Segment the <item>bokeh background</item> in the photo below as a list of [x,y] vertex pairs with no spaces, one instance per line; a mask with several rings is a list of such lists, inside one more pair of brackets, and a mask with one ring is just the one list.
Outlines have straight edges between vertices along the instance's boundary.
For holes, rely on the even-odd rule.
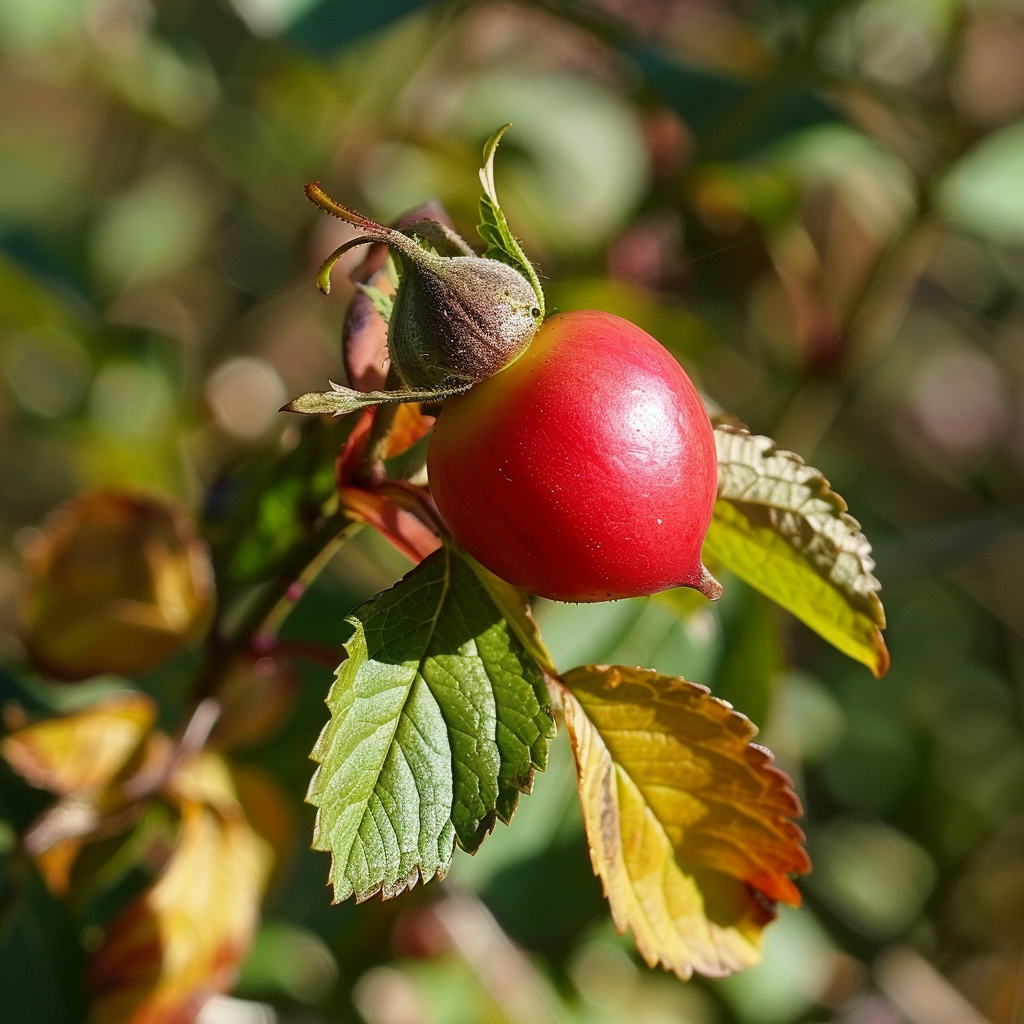
[[[277,780],[279,827],[291,856],[276,874],[256,944],[233,997],[208,1004],[202,1024],[826,1024],[1023,1024],[1024,1000],[1024,7],[1019,0],[570,0],[441,3],[383,0],[0,0],[0,650],[4,698],[57,710],[84,699],[27,671],[16,624],[19,556],[50,509],[85,486],[114,483],[170,493],[198,511],[211,482],[239,456],[294,446],[296,423],[276,411],[287,398],[343,378],[338,339],[351,288],[340,271],[329,299],[315,291],[312,271],[348,230],[307,203],[301,184],[317,178],[337,198],[385,222],[434,195],[473,238],[481,143],[499,123],[513,121],[497,159],[497,186],[512,225],[544,272],[551,307],[617,311],[652,332],[682,360],[711,400],[823,470],[874,541],[893,669],[877,681],[732,578],[714,609],[653,600],[536,609],[556,661],[638,663],[705,683],[754,720],[802,795],[815,870],[802,884],[806,903],[768,930],[764,965],[726,981],[684,983],[640,965],[629,940],[616,937],[589,865],[564,736],[510,829],[500,826],[474,859],[458,853],[451,876],[392,903],[328,906],[325,855],[308,852],[307,754],[324,720],[329,668],[302,659],[293,698],[240,758]],[[0,922],[0,1019],[68,1023],[82,1019],[72,988],[93,928],[41,894],[26,920]],[[400,577],[409,564],[366,530],[336,556],[284,628],[296,644],[336,645],[343,611]],[[142,682],[173,721],[173,667]],[[18,808],[0,802],[0,852],[12,852]]]

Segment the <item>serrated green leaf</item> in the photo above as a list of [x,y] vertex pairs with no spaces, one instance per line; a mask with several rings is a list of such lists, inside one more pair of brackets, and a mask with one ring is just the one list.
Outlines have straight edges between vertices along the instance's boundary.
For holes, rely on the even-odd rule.
[[719,478],[718,497],[704,547],[705,554],[792,613],[844,653],[868,666],[877,677],[888,669],[889,657],[881,632],[886,623],[869,544],[856,520],[846,513],[846,503],[831,488],[824,476],[793,453],[779,450],[770,438],[750,434],[746,429],[729,422],[715,422]]
[[463,849],[474,852],[498,819],[509,822],[520,792],[529,792],[535,768],[543,771],[554,726],[544,678],[470,565],[458,552],[446,547],[425,560],[394,587],[357,609],[348,620],[354,631],[326,702],[333,713],[310,756],[319,763],[306,798],[319,808],[312,846],[332,853],[331,877],[337,902],[354,895],[363,900],[381,891],[386,899],[448,870],[456,840]]
[[497,197],[494,180],[493,163],[496,150],[501,138],[511,124],[507,123],[496,130],[486,142],[483,153],[484,164],[479,173],[484,192],[480,200],[480,220],[478,232],[487,245],[484,257],[499,260],[519,271],[530,283],[537,297],[540,321],[545,316],[545,298],[536,271],[509,227]]
[[462,551],[463,556],[469,562],[491,597],[506,619],[512,630],[542,671],[553,677],[558,675],[552,656],[543,641],[525,593],[494,574]]

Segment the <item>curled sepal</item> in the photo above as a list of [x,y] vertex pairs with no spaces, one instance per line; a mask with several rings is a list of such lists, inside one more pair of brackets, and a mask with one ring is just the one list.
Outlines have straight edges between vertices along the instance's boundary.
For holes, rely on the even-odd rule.
[[436,403],[467,391],[471,385],[467,383],[431,389],[411,389],[363,392],[344,387],[330,381],[332,391],[306,393],[287,403],[280,411],[315,415],[322,414],[340,416],[375,405],[401,403]]
[[497,197],[494,179],[493,164],[497,147],[506,130],[511,126],[510,121],[497,129],[485,143],[483,154],[484,164],[479,173],[484,192],[480,201],[480,223],[477,230],[487,245],[483,257],[501,261],[511,266],[522,274],[530,282],[536,297],[540,321],[545,317],[545,297],[536,271],[509,227]]

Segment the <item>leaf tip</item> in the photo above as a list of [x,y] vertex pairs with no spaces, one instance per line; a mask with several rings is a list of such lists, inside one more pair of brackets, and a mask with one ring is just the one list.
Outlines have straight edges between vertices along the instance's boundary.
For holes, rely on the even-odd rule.
[[869,666],[875,678],[881,678],[888,672],[891,662],[890,655],[887,646],[880,630],[876,628],[874,636],[874,644],[876,657],[873,663]]

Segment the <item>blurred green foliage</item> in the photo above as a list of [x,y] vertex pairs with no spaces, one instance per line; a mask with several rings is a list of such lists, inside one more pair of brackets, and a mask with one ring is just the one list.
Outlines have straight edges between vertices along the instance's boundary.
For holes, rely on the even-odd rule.
[[[802,884],[807,904],[769,928],[764,965],[723,983],[682,982],[645,970],[611,926],[588,860],[563,736],[512,828],[499,827],[474,860],[460,854],[449,882],[418,889],[398,903],[328,906],[325,857],[307,850],[313,814],[302,802],[331,672],[313,659],[299,661],[299,692],[275,731],[239,756],[277,779],[295,816],[291,858],[273,890],[235,1001],[210,1004],[201,1020],[401,1024],[563,1021],[695,1024],[927,1024],[961,992],[991,1024],[1019,1022],[1024,918],[1024,8],[1014,0],[568,0],[421,3],[416,0],[0,0],[0,656],[0,700],[6,726],[77,699],[27,670],[15,627],[19,552],[49,509],[84,486],[114,482],[176,494],[200,513],[222,579],[239,591],[267,580],[332,488],[334,455],[346,427],[299,427],[275,411],[286,398],[341,379],[340,324],[352,290],[340,272],[329,299],[316,292],[311,274],[347,229],[318,216],[301,193],[307,179],[384,222],[435,194],[471,238],[480,146],[497,124],[513,120],[495,173],[509,221],[544,274],[550,306],[617,311],[653,332],[681,359],[712,401],[821,467],[875,542],[893,668],[877,681],[732,578],[718,607],[667,598],[585,607],[542,604],[537,614],[557,663],[635,663],[703,682],[751,716],[802,794],[815,872]],[[82,1021],[80,960],[95,943],[30,874],[13,841],[44,800],[0,765],[0,983],[5,1021]],[[341,613],[400,577],[407,563],[367,530],[343,547],[285,624],[283,641],[336,649]],[[142,681],[173,725],[194,658],[187,652]],[[441,921],[438,901],[461,891],[489,909]],[[287,473],[261,483],[269,452],[287,452]],[[491,967],[473,951],[497,942]],[[107,894],[124,905],[133,880]],[[528,951],[514,960],[504,934]],[[908,947],[921,961],[885,957]]]

